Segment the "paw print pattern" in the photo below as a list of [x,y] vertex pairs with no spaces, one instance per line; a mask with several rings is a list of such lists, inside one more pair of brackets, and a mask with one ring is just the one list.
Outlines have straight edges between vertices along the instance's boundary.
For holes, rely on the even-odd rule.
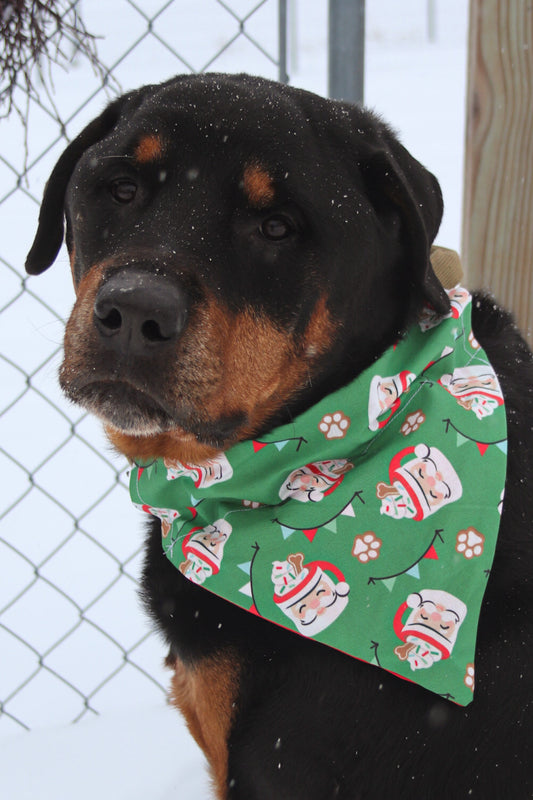
[[474,691],[475,681],[475,667],[473,663],[469,663],[466,667],[466,670],[464,678],[464,682],[467,687]]
[[468,341],[473,350],[478,350],[480,347],[479,343],[475,337],[473,331],[470,331],[468,338]]
[[358,559],[360,563],[368,563],[375,560],[379,557],[382,542],[373,532],[369,531],[361,535],[355,537],[352,553]]
[[350,419],[340,411],[338,411],[331,414],[327,414],[323,417],[318,426],[320,431],[324,434],[326,439],[336,439],[344,437],[350,425]]
[[420,410],[418,410],[407,415],[404,422],[401,427],[401,433],[406,436],[414,432],[419,429],[421,425],[425,422],[426,418],[425,414]]
[[465,530],[461,530],[457,535],[456,546],[456,551],[464,555],[468,559],[479,556],[483,553],[485,539],[484,535],[474,528],[472,527]]
[[252,509],[256,509],[262,507],[264,504],[260,502],[247,500],[241,500],[242,504],[245,508]]

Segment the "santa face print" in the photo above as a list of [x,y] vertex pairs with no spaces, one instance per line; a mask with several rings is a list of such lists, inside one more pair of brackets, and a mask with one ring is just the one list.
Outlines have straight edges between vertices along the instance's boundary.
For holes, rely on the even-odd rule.
[[[405,643],[396,647],[394,652],[401,661],[408,661],[411,670],[427,669],[437,662],[450,656],[453,650],[458,631],[467,613],[467,607],[461,600],[445,591],[426,589],[408,596],[407,600],[399,607],[393,623],[396,634]],[[407,610],[411,611],[406,621],[401,621]]]
[[448,503],[458,500],[462,495],[462,487],[458,476],[449,460],[438,448],[422,444],[407,448],[395,454],[389,465],[389,484],[382,482],[378,483],[376,489],[377,496],[382,502],[381,513],[397,519],[408,518],[419,521],[437,511]]
[[210,553],[217,558],[221,557],[224,545],[229,535],[219,530],[213,525],[211,525],[191,537],[191,543],[194,542],[199,546],[205,548],[206,552]]
[[232,467],[227,458],[223,453],[215,458],[210,459],[198,465],[192,464],[188,464],[175,460],[165,459],[164,463],[167,469],[167,480],[174,480],[181,477],[190,477],[194,482],[196,487],[201,489],[209,487],[217,483],[228,480],[232,477],[233,473]]
[[390,408],[399,397],[400,396],[397,388],[392,378],[382,378],[376,386],[377,398],[377,402],[380,412],[381,413]]
[[202,481],[202,487],[209,486],[217,482],[229,479],[232,473],[231,468],[226,457],[220,457],[217,459],[213,459],[206,462],[202,465],[203,470]]
[[354,466],[346,460],[341,459],[314,463],[303,466],[291,472],[279,491],[279,495],[282,500],[293,499],[303,502],[320,502],[324,496],[334,491],[342,481],[344,474]]
[[274,587],[274,601],[302,635],[310,637],[322,631],[334,622],[346,607],[348,602],[349,586],[336,566],[327,562],[314,562],[304,565],[304,556],[300,553],[289,555],[286,561],[273,561],[272,580]]
[[337,599],[337,594],[331,584],[322,578],[319,582],[305,597],[290,608],[291,614],[299,623],[304,628],[312,624],[316,621],[318,617],[326,613],[326,609],[334,604]]
[[456,397],[460,397],[470,392],[471,389],[481,389],[486,391],[499,392],[499,386],[494,373],[487,372],[486,374],[474,375],[471,377],[459,377],[450,381],[449,386],[449,391]]
[[375,375],[371,381],[368,408],[369,428],[373,431],[385,426],[399,406],[401,396],[408,388],[416,376],[408,371],[404,371],[396,375],[387,377]]
[[286,484],[287,488],[290,493],[301,492],[308,494],[315,490],[322,493],[332,484],[323,476],[314,474],[305,468],[302,468],[292,473],[290,480]]
[[466,306],[471,299],[470,293],[462,287],[459,286],[447,292],[449,297],[452,309],[452,317],[457,320],[462,314]]
[[444,374],[439,382],[457,401],[463,408],[473,411],[480,420],[489,416],[504,402],[503,395],[497,378],[494,372],[490,367],[476,366],[455,369],[453,374]]
[[460,621],[458,614],[453,609],[447,609],[444,605],[436,603],[430,600],[425,600],[421,604],[414,612],[410,621],[405,627],[406,633],[410,627],[417,626],[417,629],[424,628],[439,634],[447,639],[451,640]]
[[451,497],[451,488],[446,482],[441,472],[440,473],[435,462],[431,457],[426,457],[413,464],[405,466],[406,471],[410,473],[414,481],[416,482],[430,509],[439,507],[443,502]]

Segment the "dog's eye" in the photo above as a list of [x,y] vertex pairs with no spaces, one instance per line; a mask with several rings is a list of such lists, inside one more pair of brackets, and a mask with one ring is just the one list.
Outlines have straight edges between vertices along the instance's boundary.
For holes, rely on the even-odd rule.
[[294,232],[294,227],[290,221],[286,217],[279,215],[275,215],[263,221],[260,227],[261,234],[266,238],[272,241],[278,241],[288,237]]
[[135,197],[137,191],[137,187],[135,183],[128,179],[118,179],[111,182],[109,189],[112,196],[115,201],[122,204],[126,204],[132,202]]

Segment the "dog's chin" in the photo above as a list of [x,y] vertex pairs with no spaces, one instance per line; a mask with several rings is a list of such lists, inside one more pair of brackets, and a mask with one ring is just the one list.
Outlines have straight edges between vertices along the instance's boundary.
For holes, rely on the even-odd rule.
[[101,380],[81,385],[62,384],[63,390],[70,400],[84,408],[102,421],[108,433],[117,433],[121,442],[125,437],[135,440],[152,440],[156,446],[162,441],[162,437],[171,439],[181,444],[194,442],[200,449],[210,453],[226,449],[241,439],[241,432],[248,422],[247,414],[241,411],[224,415],[216,420],[207,420],[191,409],[187,414],[184,410],[171,412],[164,408],[160,400],[126,382]]
[[127,383],[111,381],[99,381],[76,387],[62,386],[68,398],[99,418],[105,425],[118,432],[132,436],[155,436],[176,428],[176,422],[155,398]]

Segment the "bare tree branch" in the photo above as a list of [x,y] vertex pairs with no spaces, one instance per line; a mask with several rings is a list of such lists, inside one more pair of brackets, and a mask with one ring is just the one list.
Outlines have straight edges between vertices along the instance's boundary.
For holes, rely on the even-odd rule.
[[[76,54],[80,54],[88,59],[104,84],[108,82],[108,71],[99,59],[96,48],[96,37],[88,32],[78,10],[78,0],[0,0],[0,116],[8,116],[14,109],[25,123],[27,114],[27,102],[20,108],[15,98],[15,88],[21,87],[29,99],[39,94],[34,82],[38,79],[45,84],[43,68],[46,63],[65,64]],[[67,54],[66,43],[73,54],[69,59]]]

